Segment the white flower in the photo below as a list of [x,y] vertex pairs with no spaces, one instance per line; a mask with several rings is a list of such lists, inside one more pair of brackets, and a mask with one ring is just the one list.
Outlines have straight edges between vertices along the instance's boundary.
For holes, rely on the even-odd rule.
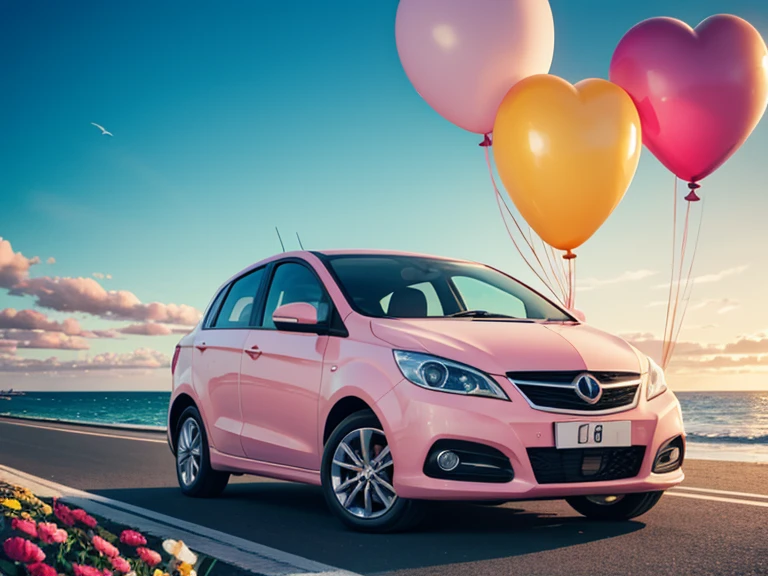
[[169,554],[179,560],[188,564],[193,565],[197,564],[197,556],[180,540],[175,540],[169,539],[164,541],[162,545],[164,550]]

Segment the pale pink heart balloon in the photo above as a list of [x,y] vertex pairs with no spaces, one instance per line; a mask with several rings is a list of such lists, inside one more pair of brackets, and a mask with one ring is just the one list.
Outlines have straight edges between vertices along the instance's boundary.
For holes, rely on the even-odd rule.
[[693,29],[682,21],[670,18],[655,18],[644,21],[629,30],[617,46],[610,65],[610,80],[625,89],[633,98],[641,118],[644,144],[667,168],[683,180],[694,183],[706,177],[718,168],[743,144],[759,122],[768,104],[768,49],[758,31],[746,21],[733,15],[718,15],[707,18]]

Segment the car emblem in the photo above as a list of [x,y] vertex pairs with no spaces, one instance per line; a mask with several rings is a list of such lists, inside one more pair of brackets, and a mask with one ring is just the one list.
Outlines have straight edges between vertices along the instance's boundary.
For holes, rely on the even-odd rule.
[[590,374],[584,373],[576,377],[573,382],[576,393],[580,398],[589,404],[595,404],[600,400],[603,390],[598,380]]

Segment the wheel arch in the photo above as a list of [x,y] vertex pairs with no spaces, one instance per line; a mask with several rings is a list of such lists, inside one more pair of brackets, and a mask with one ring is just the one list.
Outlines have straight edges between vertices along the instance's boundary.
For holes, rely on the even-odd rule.
[[198,406],[193,397],[186,393],[182,392],[175,397],[169,411],[168,424],[168,434],[171,450],[175,455],[177,443],[176,432],[181,414],[189,407],[194,407],[200,411]]
[[381,418],[375,409],[373,403],[365,400],[360,396],[352,394],[348,394],[335,401],[332,407],[325,418],[323,427],[322,446],[325,446],[329,437],[342,421],[352,414],[365,410],[370,410],[381,423]]

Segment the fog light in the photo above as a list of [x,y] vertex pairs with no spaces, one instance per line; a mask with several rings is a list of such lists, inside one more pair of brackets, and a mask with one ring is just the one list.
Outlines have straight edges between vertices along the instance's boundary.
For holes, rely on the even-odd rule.
[[683,438],[679,436],[663,444],[658,451],[654,462],[653,469],[653,473],[664,473],[673,471],[677,469],[682,465],[684,445]]
[[460,460],[457,454],[449,450],[444,450],[438,454],[437,459],[437,463],[440,469],[444,471],[448,472],[452,471],[456,469],[460,463]]

